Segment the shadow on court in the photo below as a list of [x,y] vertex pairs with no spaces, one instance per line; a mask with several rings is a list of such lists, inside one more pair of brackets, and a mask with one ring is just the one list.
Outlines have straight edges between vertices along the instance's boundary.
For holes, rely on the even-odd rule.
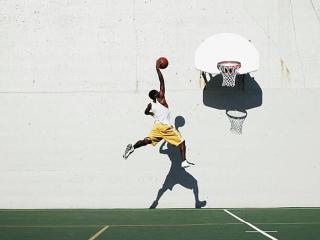
[[[157,196],[155,200],[150,207],[150,209],[156,208],[160,199],[167,190],[172,191],[173,187],[178,184],[188,189],[192,190],[194,195],[195,201],[195,208],[201,208],[206,205],[206,201],[199,201],[199,194],[198,183],[196,179],[189,173],[185,169],[181,167],[181,160],[180,155],[179,148],[175,146],[165,142],[163,142],[160,147],[159,152],[162,154],[167,154],[171,162],[171,166],[168,174],[167,175],[162,187],[159,190]],[[178,116],[175,120],[175,126],[178,131],[180,127],[184,126],[186,120],[182,116]]]

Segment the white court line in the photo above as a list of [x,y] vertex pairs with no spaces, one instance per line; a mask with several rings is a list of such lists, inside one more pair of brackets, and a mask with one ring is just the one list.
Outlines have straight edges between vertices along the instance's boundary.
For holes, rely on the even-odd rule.
[[[104,210],[111,211],[144,211],[148,212],[167,211],[202,211],[200,212],[207,211],[220,211],[223,209],[219,208],[202,208],[201,210],[193,208],[163,208],[151,209],[147,208],[129,209],[120,209],[117,208],[113,209],[101,209],[103,212]],[[99,209],[92,209],[95,210],[101,210]]]
[[55,211],[62,212],[60,211],[73,212],[92,211],[92,212],[99,211],[103,211],[101,212],[108,211],[116,211],[123,212],[127,211],[146,212],[153,212],[162,211],[160,212],[167,211],[202,211],[200,212],[207,211],[220,211],[223,209],[218,209],[214,208],[210,209],[211,208],[202,208],[201,210],[197,209],[191,209],[185,208],[178,209],[180,208],[174,209],[175,208],[169,209],[164,209],[166,208],[160,209],[162,208],[154,209],[150,210],[149,208],[145,209],[0,209],[0,212],[57,212]]
[[273,240],[278,240],[278,239],[270,235],[264,231],[263,231],[252,224],[248,222],[247,222],[234,214],[229,211],[225,209],[224,210],[224,211],[238,220],[244,223],[254,229],[260,233]]
[[[244,231],[247,233],[256,233],[259,231]],[[267,233],[269,232],[272,233],[275,233],[279,231],[274,231],[270,230],[272,231],[263,231]]]
[[227,208],[230,210],[240,210],[244,209],[251,210],[320,210],[320,207],[258,207],[256,208],[252,207],[248,207],[246,208]]
[[98,236],[100,236],[105,230],[109,228],[109,226],[106,226],[103,228],[94,235],[87,240],[94,240],[98,238]]
[[[224,225],[238,225],[243,223],[237,223],[231,222],[233,223],[200,223],[180,224],[116,224],[114,225],[110,224],[107,226],[111,227],[184,227],[199,226],[203,226]],[[89,228],[96,227],[102,227],[107,225],[104,224],[102,225],[19,225],[0,225],[0,229],[3,228],[80,228],[91,227]]]
[[288,210],[286,209],[291,210],[319,210],[320,208],[318,207],[284,207],[280,208],[273,208],[276,209],[283,209]]
[[269,223],[268,222],[266,223],[258,222],[254,224],[259,225],[316,225],[320,224],[320,222],[290,222],[292,223],[288,222],[287,223],[281,222],[283,223],[279,222]]
[[[195,226],[226,225],[239,225],[243,223],[239,222],[229,222],[231,223],[225,222],[227,223],[200,223],[178,224],[114,224],[110,224],[107,226],[112,227],[182,227]],[[105,226],[105,224],[102,224],[98,225],[0,225],[0,229],[3,228],[83,228],[87,227],[92,228],[101,227]],[[259,225],[319,225],[320,223],[320,222],[291,223],[263,223],[259,222],[254,224]],[[267,232],[269,231],[264,231]]]
[[105,224],[103,225],[0,225],[0,228],[94,228],[101,227],[105,226]]
[[192,223],[188,224],[136,224],[138,225],[127,224],[111,225],[109,226],[116,227],[183,227],[200,226],[208,226],[219,225],[236,224],[242,224],[240,223]]
[[[88,211],[86,210],[93,211],[220,211],[224,209],[219,208],[202,208],[201,210],[197,209],[179,208],[162,208],[154,209],[150,210],[149,208],[124,209],[118,208],[111,208],[109,209],[0,209],[0,212],[31,212],[36,211],[34,212],[50,211],[54,212],[55,211]],[[229,210],[239,210],[244,209],[253,210],[257,209],[258,211],[259,209],[266,210],[319,210],[320,208],[318,207],[276,207],[274,208],[229,208]]]

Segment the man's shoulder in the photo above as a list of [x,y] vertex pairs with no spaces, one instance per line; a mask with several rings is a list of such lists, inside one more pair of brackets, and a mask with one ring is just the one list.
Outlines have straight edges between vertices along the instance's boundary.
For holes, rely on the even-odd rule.
[[166,100],[165,96],[161,96],[163,97],[158,97],[157,100],[159,103],[166,102]]
[[157,99],[158,103],[159,103],[165,107],[169,108],[168,107],[168,105],[164,96],[163,98]]

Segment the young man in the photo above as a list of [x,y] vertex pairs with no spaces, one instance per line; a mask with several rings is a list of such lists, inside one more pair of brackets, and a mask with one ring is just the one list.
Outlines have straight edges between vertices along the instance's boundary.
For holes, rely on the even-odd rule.
[[160,91],[152,90],[149,92],[149,96],[152,100],[152,102],[148,104],[147,108],[145,110],[145,114],[154,117],[155,121],[154,125],[151,131],[147,137],[142,140],[137,141],[135,144],[128,144],[126,148],[124,153],[123,158],[127,159],[132,152],[137,148],[151,144],[154,146],[163,139],[173,145],[179,147],[181,159],[181,167],[186,168],[194,164],[186,160],[186,150],[185,141],[175,127],[171,125],[170,120],[170,112],[165,97],[165,88],[164,79],[162,74],[160,70],[160,63],[158,60],[156,63],[156,70],[159,78],[160,84]]

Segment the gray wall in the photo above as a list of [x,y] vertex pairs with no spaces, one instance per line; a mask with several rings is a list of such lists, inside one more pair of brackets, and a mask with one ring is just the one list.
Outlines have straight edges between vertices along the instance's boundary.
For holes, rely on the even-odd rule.
[[[195,162],[196,166],[179,175],[185,186],[177,185],[163,194],[158,207],[194,207],[194,196],[190,187],[198,186],[200,199],[208,201],[207,207],[261,207],[290,206],[320,206],[319,141],[320,74],[318,65],[320,61],[320,0],[230,0],[226,1],[214,0],[165,1],[137,0],[127,1],[103,0],[23,1],[1,0],[0,17],[0,193],[0,208],[145,208],[151,205],[168,174],[171,164],[168,155],[159,153],[159,146],[139,149],[125,162],[121,157],[126,144],[145,137],[154,123],[151,118],[142,114],[149,101],[147,95],[150,88],[159,88],[154,63],[158,56],[166,56],[170,62],[169,68],[163,71],[166,80],[167,100],[171,108],[172,120],[179,115],[185,118],[186,124],[180,130],[186,140],[188,159]],[[230,123],[224,111],[204,106],[202,97],[204,84],[193,64],[194,52],[197,46],[210,35],[222,32],[233,32],[250,39],[260,52],[260,70],[251,74],[262,89],[262,106],[248,110],[241,137],[229,133]]]

